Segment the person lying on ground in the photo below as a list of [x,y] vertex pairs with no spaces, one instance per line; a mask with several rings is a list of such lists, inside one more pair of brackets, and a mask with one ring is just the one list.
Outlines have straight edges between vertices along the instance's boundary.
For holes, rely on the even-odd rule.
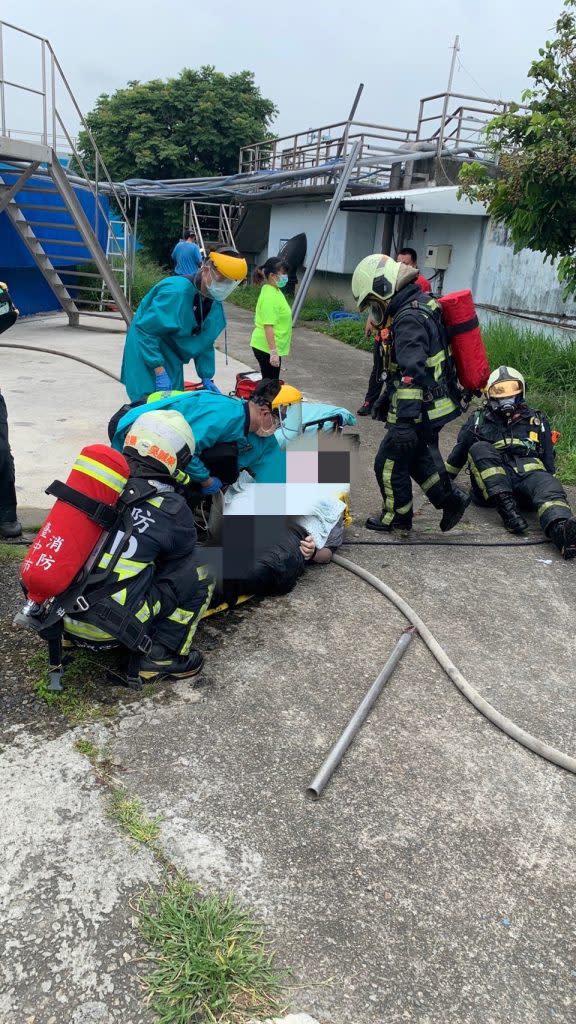
[[477,504],[495,506],[506,529],[515,534],[522,534],[529,528],[520,508],[535,509],[542,529],[566,560],[576,558],[576,523],[566,493],[555,475],[554,434],[546,417],[527,404],[525,379],[518,370],[502,365],[490,375],[486,389],[486,399],[482,408],[471,415],[459,431],[457,442],[446,462],[447,471],[454,478],[468,462],[474,499]]

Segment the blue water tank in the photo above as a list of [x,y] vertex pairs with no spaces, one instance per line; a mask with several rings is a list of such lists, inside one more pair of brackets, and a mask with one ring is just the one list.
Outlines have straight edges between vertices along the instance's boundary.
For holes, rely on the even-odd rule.
[[[42,175],[33,175],[15,198],[17,203],[47,206],[48,210],[23,209],[24,215],[35,221],[48,221],[57,227],[32,226],[33,230],[44,239],[41,243],[54,266],[72,270],[77,265],[90,261],[91,257],[85,245],[68,247],[60,244],[61,240],[82,242],[82,238],[52,179]],[[6,282],[15,303],[22,315],[52,311],[61,308],[58,300],[19,237],[6,213],[0,215],[0,280]],[[96,225],[96,199],[88,187],[74,186],[74,192],[105,252],[107,242],[109,206],[106,196],[100,196],[100,206]],[[11,169],[0,165],[0,175],[9,188],[16,182],[19,175]],[[73,261],[60,258],[68,254],[78,259]],[[63,280],[66,285],[71,279],[66,275]]]

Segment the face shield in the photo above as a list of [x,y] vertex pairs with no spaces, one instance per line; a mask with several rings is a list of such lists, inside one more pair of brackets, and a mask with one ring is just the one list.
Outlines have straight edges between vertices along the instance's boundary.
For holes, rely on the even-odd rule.
[[240,280],[233,280],[222,275],[212,264],[208,263],[206,267],[205,276],[205,286],[207,295],[211,298],[217,301],[223,301],[241,284]]

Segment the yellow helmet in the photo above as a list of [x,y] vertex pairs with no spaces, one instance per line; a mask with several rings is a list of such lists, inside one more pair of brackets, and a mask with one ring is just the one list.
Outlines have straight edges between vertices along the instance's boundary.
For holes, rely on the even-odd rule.
[[401,265],[385,254],[374,254],[364,258],[355,268],[352,278],[351,287],[358,309],[363,311],[372,300],[384,303],[389,302],[395,291]]
[[228,280],[239,282],[243,281],[247,275],[248,269],[246,260],[235,250],[231,248],[222,248],[208,253],[208,259],[222,277]]
[[303,395],[298,389],[288,384],[283,384],[278,393],[271,403],[273,409],[298,403],[303,400]]

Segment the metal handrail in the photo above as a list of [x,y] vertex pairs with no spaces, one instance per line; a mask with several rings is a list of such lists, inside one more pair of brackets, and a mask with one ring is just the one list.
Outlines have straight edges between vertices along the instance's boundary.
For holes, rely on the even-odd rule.
[[[107,221],[110,217],[102,203],[102,198],[113,199],[125,226],[125,237],[129,238],[133,234],[126,210],[125,201],[120,195],[98,148],[95,140],[77,102],[61,65],[48,39],[5,21],[0,21],[0,134],[5,138],[14,138],[15,134],[40,137],[43,145],[49,146],[56,155],[63,138],[68,143],[69,151],[66,155],[76,162],[85,180],[85,184],[95,198],[95,234],[98,235],[98,218],[102,215]],[[21,82],[14,82],[4,77],[4,29],[39,41],[40,47],[42,88],[38,89]],[[8,127],[6,121],[6,96],[5,91],[7,87],[42,97],[42,132],[28,133]],[[64,89],[64,95],[69,99],[90,146],[95,166],[94,180],[88,173],[77,143],[66,128],[57,99],[57,86]]]

